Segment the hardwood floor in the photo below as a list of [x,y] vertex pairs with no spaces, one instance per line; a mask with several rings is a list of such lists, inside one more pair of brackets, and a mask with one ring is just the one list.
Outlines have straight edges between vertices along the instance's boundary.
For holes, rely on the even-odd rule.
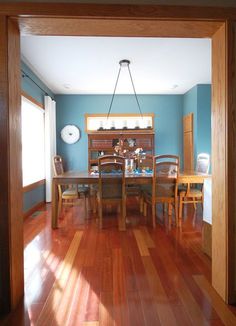
[[160,325],[164,326],[181,325],[236,325],[236,309],[224,304],[220,298],[210,285],[211,277],[211,263],[208,257],[201,251],[201,207],[195,212],[190,205],[181,230],[169,225],[167,216],[162,217],[162,209],[158,210],[158,215],[162,224],[154,230],[144,224],[143,217],[139,215],[137,203],[133,200],[128,205],[128,226],[125,232],[118,231],[116,213],[112,211],[108,212],[104,224],[105,229],[99,230],[96,224],[96,216],[91,213],[88,219],[84,219],[83,204],[79,206],[66,208],[58,230],[51,231],[50,207],[26,220],[24,229],[25,251],[25,302],[1,323],[5,325],[60,325],[103,326],[114,325],[129,326],[145,326]]

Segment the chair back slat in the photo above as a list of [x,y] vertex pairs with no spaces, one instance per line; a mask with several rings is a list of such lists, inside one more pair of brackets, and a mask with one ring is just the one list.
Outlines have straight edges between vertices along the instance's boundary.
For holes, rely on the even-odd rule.
[[124,157],[118,156],[108,155],[104,155],[98,159],[99,179],[99,193],[102,198],[120,198],[124,195],[125,189],[125,161]]
[[62,157],[58,155],[57,155],[53,157],[53,164],[54,172],[55,176],[57,176],[63,173],[64,172],[63,165]]
[[153,196],[153,201],[155,197],[173,197],[177,196],[178,189],[177,185],[177,181],[179,173],[179,157],[172,155],[161,155],[159,156],[154,156],[153,161],[153,186],[152,190]]
[[[63,162],[62,157],[58,155],[57,155],[53,157],[53,165],[54,175],[57,176],[63,173],[64,173]],[[66,188],[65,186],[58,185],[58,188],[59,196],[61,196],[63,192]]]

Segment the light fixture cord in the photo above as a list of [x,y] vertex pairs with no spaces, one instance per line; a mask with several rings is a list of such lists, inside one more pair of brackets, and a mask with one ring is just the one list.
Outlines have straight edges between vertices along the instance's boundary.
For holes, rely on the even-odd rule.
[[129,65],[128,64],[128,69],[132,85],[136,101],[140,112],[140,114],[143,120],[143,115],[141,109],[138,99],[135,89],[134,83],[133,80],[130,69]]
[[117,77],[114,90],[111,101],[107,116],[107,121],[110,115],[111,110],[114,98],[115,95],[118,82],[121,70],[121,66],[120,66]]

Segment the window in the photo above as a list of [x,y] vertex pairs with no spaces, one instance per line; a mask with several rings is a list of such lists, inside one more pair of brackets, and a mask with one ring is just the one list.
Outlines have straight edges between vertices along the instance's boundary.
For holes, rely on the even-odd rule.
[[41,180],[45,178],[45,165],[44,142],[44,110],[39,106],[22,96],[22,159],[23,181],[23,187]]
[[85,124],[87,132],[94,131],[99,131],[113,129],[122,130],[127,129],[131,130],[134,129],[154,129],[154,116],[154,113],[144,114],[142,116],[139,114],[110,114],[109,119],[107,119],[107,114],[85,114]]

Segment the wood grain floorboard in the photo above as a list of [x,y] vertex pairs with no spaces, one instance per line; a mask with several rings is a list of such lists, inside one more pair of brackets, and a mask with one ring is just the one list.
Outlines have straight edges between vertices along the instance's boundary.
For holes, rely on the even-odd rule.
[[150,255],[147,244],[145,240],[146,240],[143,233],[139,230],[136,229],[133,231],[135,236],[140,253],[141,256],[148,256]]
[[156,270],[151,258],[149,257],[142,257],[143,262],[146,272],[147,277],[156,305],[157,313],[159,317],[161,324],[161,325],[165,326],[173,326],[177,325],[176,320],[170,306],[168,298],[160,280],[159,276]]
[[60,265],[56,273],[55,277],[56,279],[51,290],[36,324],[37,325],[46,325],[54,321],[57,317],[57,310],[59,305],[62,298],[63,289],[65,288],[71,271],[73,262],[77,252],[79,245],[83,232],[78,230],[75,234],[70,246],[66,254],[64,261]]
[[157,228],[153,229],[144,223],[145,219],[140,215],[136,199],[129,198],[127,208],[129,223],[125,232],[118,232],[117,214],[113,207],[104,214],[104,229],[99,231],[96,220],[97,215],[89,211],[87,220],[84,216],[83,201],[77,207],[69,207],[61,213],[58,230],[51,230],[51,212],[49,204],[37,217],[30,217],[24,222],[25,260],[25,299],[19,306],[16,311],[0,320],[0,324],[5,326],[33,326],[37,325],[56,326],[169,326],[236,325],[236,308],[225,305],[211,286],[211,261],[201,250],[202,211],[200,205],[196,211],[190,206],[185,208],[182,228],[177,229],[169,223],[167,213],[163,215],[162,206],[158,207],[158,221]]
[[227,306],[221,299],[214,289],[213,289],[209,283],[203,275],[197,275],[193,276],[196,282],[197,283],[204,294],[208,299],[217,312],[224,325],[228,326],[232,325],[236,325],[236,318],[235,314],[232,313]]

